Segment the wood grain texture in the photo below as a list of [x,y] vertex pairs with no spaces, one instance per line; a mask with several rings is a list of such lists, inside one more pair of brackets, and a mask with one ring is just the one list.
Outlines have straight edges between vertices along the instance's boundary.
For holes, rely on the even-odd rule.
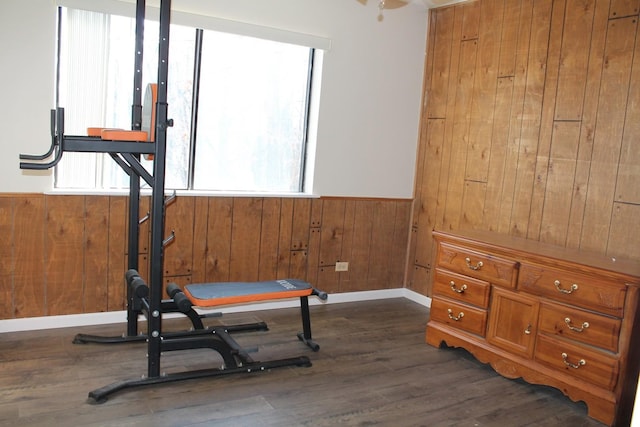
[[[450,68],[450,73],[452,77],[448,79],[447,94],[447,102],[444,119],[445,117],[444,141],[442,155],[442,168],[438,183],[438,199],[443,203],[438,203],[436,207],[437,228],[446,228],[445,223],[447,217],[445,214],[448,189],[449,175],[453,149],[451,142],[454,131],[454,112],[457,104],[456,99],[457,76],[459,71],[460,61],[460,53],[461,43],[457,42],[462,36],[462,25],[464,10],[463,6],[458,5],[453,7],[454,14],[452,22],[451,38],[452,44],[451,51],[449,54]],[[435,185],[435,183],[427,181],[424,185]],[[420,143],[420,149],[424,149],[422,140]]]
[[425,171],[423,177],[425,185],[422,185],[420,193],[415,192],[417,196],[416,203],[420,205],[413,223],[417,227],[416,233],[424,234],[417,239],[414,256],[410,259],[418,265],[429,267],[431,262],[434,247],[429,236],[432,229],[436,227],[436,212],[438,205],[438,189],[440,184],[439,179],[443,165],[442,159],[445,125],[445,121],[441,119],[427,120],[427,128],[425,138],[425,149],[420,151],[425,155],[421,158],[424,163],[423,167]]
[[515,73],[516,51],[519,38],[519,34],[521,30],[519,17],[523,7],[526,3],[514,1],[506,1],[504,7],[504,15],[502,25],[500,44],[500,54],[498,66],[498,77],[514,77]]
[[4,236],[4,242],[0,247],[0,314],[1,318],[13,318],[13,299],[14,295],[13,288],[13,270],[15,272],[13,252],[15,245],[14,234],[13,236],[14,224],[15,200],[4,197],[0,199],[0,235]]
[[638,147],[640,83],[638,9],[640,2],[633,0],[601,0],[517,1],[483,0],[430,10],[429,51],[432,55],[425,70],[425,93],[427,117],[423,118],[417,161],[419,170],[408,257],[414,268],[407,268],[407,286],[413,289],[428,289],[418,285],[433,262],[432,229],[449,230],[480,229],[552,243],[564,247],[588,249],[603,254],[640,260],[640,241],[632,218],[640,199],[640,160]]
[[529,225],[529,215],[531,207],[535,181],[535,171],[537,160],[537,152],[540,141],[540,129],[543,112],[543,99],[545,84],[545,73],[547,68],[552,6],[553,1],[534,1],[531,24],[531,34],[528,53],[526,78],[522,118],[517,156],[517,167],[514,186],[514,195],[509,228],[511,234],[519,236],[527,236]]
[[342,245],[344,234],[345,210],[346,200],[323,200],[323,207],[322,226],[320,234],[320,251],[319,266],[325,267],[330,266],[335,266],[335,263],[341,260]]
[[593,138],[596,125],[598,110],[600,81],[602,77],[602,69],[608,22],[607,18],[609,11],[609,0],[596,2],[593,29],[591,35],[591,41],[587,75],[586,92],[590,96],[586,96],[583,109],[576,175],[574,184],[570,215],[569,228],[566,246],[576,248],[580,247],[580,238],[583,226],[583,219],[587,192],[589,185],[590,165],[593,146]]
[[439,13],[431,14],[431,19],[432,25],[430,29],[432,36],[429,40],[430,43],[433,39],[433,46],[429,49],[434,52],[432,58],[429,60],[433,62],[432,74],[428,80],[427,91],[427,118],[442,118],[446,117],[447,101],[448,103],[447,90],[449,84],[451,72],[451,65],[450,59],[453,44],[452,40],[453,22],[456,8],[445,8]]
[[[522,378],[528,382],[556,387],[573,400],[586,402],[591,417],[613,426],[627,426],[631,418],[630,407],[622,402],[633,400],[640,366],[634,353],[638,347],[637,297],[640,290],[640,263],[619,259],[615,261],[604,255],[551,245],[523,238],[483,231],[468,230],[455,233],[433,232],[438,243],[437,270],[443,286],[436,287],[426,334],[427,342],[438,347],[443,340],[449,345],[463,347],[508,378]],[[475,305],[470,301],[451,296],[446,282],[460,286],[457,277],[482,280],[489,290],[488,305]],[[469,283],[465,293],[480,290]],[[488,325],[485,339],[484,318],[488,312]],[[540,319],[540,306],[546,307]]]
[[516,190],[515,184],[519,165],[518,161],[521,139],[521,129],[523,124],[525,91],[527,80],[527,62],[531,33],[533,2],[525,0],[521,2],[520,14],[517,15],[517,26],[518,30],[515,47],[513,90],[509,115],[509,123],[508,146],[505,163],[505,171],[502,183],[503,188],[501,193],[499,215],[497,219],[497,230],[502,233],[509,233]]
[[[317,199],[181,196],[167,206],[167,230],[175,230],[176,238],[165,247],[163,283],[173,282],[181,284],[237,280],[244,281],[296,278],[308,281],[328,292],[398,288],[404,285],[412,200],[362,199],[339,198]],[[127,266],[127,224],[128,198],[123,196],[69,196],[15,194],[0,196],[0,228],[10,239],[0,250],[0,292],[3,297],[0,307],[0,319],[119,310],[126,309],[126,290],[124,276]],[[149,279],[148,253],[140,252],[138,269],[142,277]],[[334,272],[337,260],[349,262],[350,271]]]
[[612,19],[631,16],[635,15],[637,16],[640,10],[640,0],[612,0],[611,6],[609,14],[609,18]]
[[585,206],[583,232],[580,247],[602,252],[606,252],[615,191],[616,172],[620,157],[624,119],[630,82],[631,69],[637,25],[637,17],[610,20],[608,28],[598,109],[598,115],[594,137],[589,184]]
[[195,197],[178,197],[166,205],[165,210],[165,223],[164,238],[167,239],[173,234],[175,237],[170,241],[168,241],[164,249],[164,275],[171,276],[188,275],[192,274],[193,247],[193,243],[196,238],[194,234],[194,223],[195,201]]
[[469,127],[472,103],[472,92],[474,84],[478,40],[474,39],[460,43],[459,53],[460,57],[458,71],[456,80],[457,84],[454,97],[455,105],[451,119],[453,126],[450,142],[445,139],[445,143],[450,144],[450,158],[447,166],[448,172],[448,178],[446,182],[447,195],[443,223],[443,229],[458,229],[463,201],[465,168],[468,151]]
[[570,210],[566,206],[571,206],[572,192],[575,177],[580,126],[579,122],[556,122],[554,126],[545,192],[544,207],[541,220],[542,228],[540,235],[540,241],[556,244],[561,246],[565,245],[569,221]]
[[409,244],[411,228],[406,226],[411,223],[411,206],[403,201],[396,201],[395,205],[393,237],[393,242],[390,249],[391,251],[390,256],[391,260],[389,265],[390,271],[387,284],[383,288],[405,287],[407,279],[407,269],[409,269],[411,264],[407,255],[409,248]]
[[[126,309],[126,291],[124,277],[122,271],[126,271],[127,267],[127,261],[126,228],[128,207],[127,206],[127,198],[123,196],[110,196],[109,201],[108,256],[107,262],[108,264],[108,302],[107,307],[110,311]],[[139,265],[141,277],[148,279],[147,255],[139,255]],[[91,278],[89,275],[88,279],[90,282]]]
[[[47,427],[53,425],[116,426],[130,425],[179,426],[209,425],[222,426],[362,426],[366,425],[445,426],[459,425],[508,426],[565,426],[599,427],[603,425],[587,417],[585,405],[571,401],[555,389],[503,378],[461,349],[438,349],[424,344],[424,327],[430,315],[427,309],[403,298],[375,301],[311,306],[311,313],[314,336],[322,348],[316,354],[298,342],[295,333],[300,330],[299,310],[294,308],[227,315],[220,319],[208,319],[209,324],[227,324],[266,321],[270,331],[234,335],[247,348],[258,345],[259,351],[250,355],[257,360],[304,355],[312,359],[313,367],[276,369],[266,372],[196,380],[136,389],[113,395],[104,405],[87,404],[87,392],[117,380],[137,377],[147,371],[143,343],[119,346],[75,345],[70,342],[75,333],[117,335],[125,326],[117,325],[3,334],[2,369],[0,373],[0,413],[4,422],[16,426]],[[167,372],[218,366],[220,359],[208,349],[163,353],[162,364]],[[178,328],[185,324],[167,320],[166,327]]]
[[567,13],[564,13],[564,20],[561,39],[562,44],[560,58],[557,88],[557,92],[555,96],[555,120],[581,120],[584,100],[589,58],[589,50],[594,21],[593,23],[596,0],[567,0],[566,5]]
[[277,277],[295,277],[290,274],[291,269],[291,256],[292,258],[291,246],[294,199],[283,199],[281,203],[280,218],[280,223],[278,239],[279,241],[278,258]]
[[231,227],[231,239],[230,268],[229,281],[257,281],[259,276],[258,272],[260,256],[260,240],[262,221],[263,198],[236,198],[233,202],[233,221]]
[[[554,119],[553,108],[542,108],[540,127],[534,172],[534,177],[527,231],[527,237],[538,241],[542,224],[542,213],[545,203],[545,195],[549,170],[550,154]],[[566,6],[566,2],[562,0],[552,2],[551,20],[550,24],[545,80],[542,103],[543,106],[553,101],[557,93],[557,85],[561,46],[564,13]]]
[[229,281],[230,256],[233,203],[233,198],[209,198],[206,265],[205,282],[220,282]]
[[639,36],[637,32],[636,37],[635,51],[633,55],[632,73],[626,111],[621,152],[616,183],[615,198],[616,202],[640,205],[640,185],[638,185],[638,176],[640,176],[640,43],[638,42]]
[[277,276],[278,254],[278,241],[280,221],[280,214],[281,200],[277,198],[265,198],[263,202],[261,223],[260,240],[260,245],[258,273],[258,280],[270,280]]
[[108,264],[104,262],[108,255],[108,234],[103,231],[109,229],[109,196],[85,197],[85,214],[84,261],[83,269],[86,277],[91,277],[90,281],[83,280],[83,302],[82,306],[83,312],[102,312],[108,310]]
[[[176,220],[184,240],[167,248],[166,261],[170,275],[200,282],[290,276],[321,281],[336,292],[396,287],[396,278],[404,274],[403,284],[429,296],[434,244],[430,236],[431,229],[484,229],[640,260],[637,226],[633,220],[638,204],[638,95],[640,88],[637,0],[500,1],[479,0],[430,11],[421,131],[414,202],[388,200],[376,201],[353,198],[228,198],[200,197],[178,201],[181,211]],[[86,195],[82,216],[55,195],[8,195],[2,195],[5,212],[0,227],[10,227],[11,246],[2,249],[8,271],[2,279],[2,292],[9,292],[3,310],[5,317],[43,316],[50,302],[58,312],[62,301],[49,300],[49,292],[58,293],[63,282],[82,297],[68,301],[74,313],[105,309],[99,300],[106,294],[108,310],[121,310],[126,302],[122,275],[126,267],[126,197],[109,196],[108,217],[103,217],[104,202]],[[62,245],[45,220],[49,214],[54,222],[73,229],[70,250],[50,251],[49,245]],[[68,266],[48,277],[49,260],[56,253],[82,260],[77,266]],[[141,224],[140,272],[147,276],[148,223]],[[337,274],[330,268],[337,259],[350,262],[350,271]],[[148,197],[143,197],[141,216],[145,214]],[[389,269],[385,284],[382,278],[385,264]],[[106,224],[106,236],[99,233],[100,224]],[[98,265],[103,253],[107,267]],[[81,222],[75,230],[71,217]],[[85,274],[89,270],[97,272],[95,277]]]
[[495,112],[491,139],[492,139],[486,190],[484,203],[482,228],[488,230],[497,231],[499,220],[501,216],[501,206],[503,186],[507,172],[507,163],[510,143],[509,138],[510,114],[510,108],[512,100],[514,80],[513,77],[498,78],[496,92]]
[[193,283],[205,283],[208,246],[208,225],[209,205],[208,198],[204,197],[195,197],[194,216],[193,247],[192,276]]
[[481,5],[478,41],[476,70],[473,89],[471,112],[469,128],[468,154],[465,167],[465,179],[470,181],[487,182],[491,144],[491,132],[494,118],[499,57],[504,1],[500,0],[484,0]]

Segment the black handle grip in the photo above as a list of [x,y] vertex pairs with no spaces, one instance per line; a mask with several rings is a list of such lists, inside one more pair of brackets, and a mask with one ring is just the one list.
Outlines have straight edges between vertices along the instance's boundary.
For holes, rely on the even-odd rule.
[[137,276],[133,277],[130,283],[130,287],[133,293],[139,298],[144,298],[148,296],[149,292],[149,288],[144,280],[141,277]]
[[129,270],[125,272],[125,277],[127,285],[130,285],[132,280],[136,277],[140,277],[138,271],[134,269],[129,269]]
[[183,313],[187,313],[191,310],[192,306],[191,302],[185,294],[181,291],[177,293],[173,296],[173,298],[174,302],[179,310]]
[[[45,170],[50,169],[57,165],[60,161],[62,157],[62,150],[58,147],[53,151],[55,151],[53,159],[50,162],[40,163],[20,162],[19,165],[20,169],[27,170]],[[35,156],[21,154],[20,156],[22,160],[26,156],[37,157]],[[44,157],[48,158],[49,156]]]
[[191,310],[192,306],[191,302],[188,298],[183,292],[181,288],[175,283],[169,283],[166,287],[166,291],[168,295],[172,298],[178,309],[183,313],[187,313]]
[[314,288],[312,294],[316,296],[322,300],[327,300],[328,298],[328,294],[325,292]]
[[175,295],[182,292],[181,288],[175,283],[169,283],[166,287],[166,291],[167,293],[170,298],[174,298]]
[[34,163],[20,162],[18,167],[22,170],[47,170],[54,166],[53,164],[47,163]]

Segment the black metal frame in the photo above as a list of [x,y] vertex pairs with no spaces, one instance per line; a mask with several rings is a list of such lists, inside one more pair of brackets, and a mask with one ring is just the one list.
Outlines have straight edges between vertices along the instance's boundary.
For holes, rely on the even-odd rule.
[[[130,177],[128,250],[128,270],[125,275],[127,286],[127,336],[112,337],[78,334],[73,343],[121,343],[146,341],[148,364],[146,377],[116,382],[90,392],[88,397],[98,403],[105,401],[109,395],[127,388],[228,374],[257,372],[284,366],[312,366],[309,358],[305,356],[263,362],[255,361],[235,341],[230,334],[237,332],[268,330],[264,322],[242,325],[206,328],[201,319],[211,316],[201,315],[194,310],[190,302],[177,285],[171,283],[166,289],[172,299],[163,299],[163,265],[164,247],[174,236],[165,239],[165,209],[170,199],[165,198],[165,179],[167,128],[173,125],[168,117],[167,88],[171,0],[161,0],[155,129],[155,142],[107,141],[97,137],[64,135],[64,109],[57,106],[51,113],[51,146],[47,153],[40,155],[20,155],[20,169],[42,170],[54,167],[61,159],[64,152],[107,152]],[[189,350],[197,348],[210,348],[221,355],[225,366],[219,369],[208,369],[161,375],[160,358],[163,351]],[[142,71],[145,0],[136,0],[136,44],[132,115],[132,130],[141,130],[142,108]],[[150,267],[150,286],[138,274],[139,224],[150,217],[151,222]],[[191,321],[194,330],[167,333],[162,330],[163,313],[184,313]],[[303,332],[298,333],[298,338],[316,352],[320,348],[311,335],[308,296],[302,296],[300,301]],[[140,220],[140,188],[141,178],[152,188],[150,215]],[[153,154],[153,174],[149,173],[140,163],[141,154]],[[146,335],[138,333],[138,319],[143,315],[147,321]],[[326,293],[313,289],[311,294],[326,300]]]
[[[153,353],[152,341],[146,336],[120,337],[100,337],[80,334],[76,336],[75,343],[95,342],[102,343],[119,343],[146,340],[148,344],[148,359],[153,359],[157,364],[149,363],[148,376],[115,382],[90,392],[89,397],[94,403],[101,403],[107,400],[109,395],[128,389],[149,385],[224,375],[259,372],[274,368],[290,366],[311,367],[311,361],[307,356],[279,359],[261,362],[251,358],[248,352],[235,341],[231,334],[236,333],[268,330],[267,324],[263,322],[226,326],[204,327],[201,321],[202,316],[195,312],[190,301],[177,285],[169,284],[166,289],[171,299],[162,301],[159,312],[160,319],[163,313],[172,312],[180,312],[189,317],[195,329],[189,331],[165,332],[158,335],[160,339],[160,352],[206,348],[212,349],[220,355],[223,363],[221,367],[201,370],[186,371],[170,374],[152,375],[151,367],[159,366],[161,353]],[[125,274],[128,288],[138,309],[149,319],[154,309],[153,302],[147,298],[151,289],[138,274],[135,270],[131,269]],[[312,338],[311,333],[308,296],[300,296],[303,332],[298,333],[298,338],[314,351],[319,351],[319,346]],[[311,294],[326,300],[326,294],[313,289]]]

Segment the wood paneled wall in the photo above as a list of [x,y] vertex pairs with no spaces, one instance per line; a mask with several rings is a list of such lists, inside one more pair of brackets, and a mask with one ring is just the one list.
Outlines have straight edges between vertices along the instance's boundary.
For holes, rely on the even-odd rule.
[[409,282],[410,288],[430,296],[429,275],[434,253],[431,229],[484,229],[554,244],[640,260],[640,77],[639,0],[480,0],[430,11],[422,127],[419,147],[410,257],[414,265]]
[[[165,247],[164,280],[181,284],[220,281],[251,281],[290,277],[301,278],[330,293],[403,287],[411,210],[411,200],[183,197],[179,196],[166,209],[166,235],[174,231],[176,238]],[[127,266],[127,196],[74,196],[27,194],[0,194],[0,232],[4,238],[0,250],[0,319],[121,310],[125,309],[126,299],[124,276]],[[141,276],[148,278],[146,263],[149,246],[148,221],[141,225],[140,256]],[[349,261],[349,272],[335,272],[335,261]],[[150,198],[141,200],[141,218],[146,213]]]
[[[640,41],[638,18],[640,0],[480,0],[430,11],[422,122],[413,210],[409,200],[179,197],[167,209],[167,233],[174,229],[177,238],[165,249],[165,278],[182,284],[192,282],[260,280],[289,276],[303,278],[332,293],[402,287],[410,233],[408,287],[424,295],[431,295],[430,272],[434,251],[431,229],[485,229],[555,244],[640,260]],[[60,196],[25,194],[0,194],[0,229],[5,243],[0,246],[0,319],[115,310],[125,307],[126,231],[127,198],[114,196]],[[148,251],[148,227],[143,223],[140,260],[144,266]],[[349,272],[335,273],[335,261],[349,261]]]

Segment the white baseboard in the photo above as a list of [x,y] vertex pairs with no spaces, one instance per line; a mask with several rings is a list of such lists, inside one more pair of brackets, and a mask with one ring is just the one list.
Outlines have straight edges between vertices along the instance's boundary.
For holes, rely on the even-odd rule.
[[[126,311],[105,312],[37,317],[0,320],[0,333],[39,330],[73,327],[123,323],[126,323]],[[428,308],[431,304],[431,298],[422,295],[410,290],[401,288],[383,290],[354,292],[331,294],[326,302],[313,298],[308,299],[310,305],[330,304],[405,297]],[[211,310],[197,310],[202,313],[210,312],[231,313],[299,307],[298,298],[273,302],[266,302],[218,307]],[[166,318],[181,317],[179,313],[170,313],[165,316]]]
[[431,306],[431,298],[423,295],[411,290],[407,289],[402,289],[403,293],[403,295],[402,296],[415,302],[428,308],[432,307]]

